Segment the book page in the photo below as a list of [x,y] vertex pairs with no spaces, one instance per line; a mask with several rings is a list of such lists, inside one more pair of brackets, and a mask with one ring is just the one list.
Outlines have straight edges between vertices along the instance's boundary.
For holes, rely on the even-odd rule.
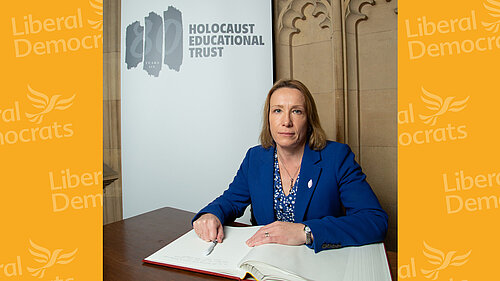
[[304,245],[300,246],[291,246],[275,244],[266,244],[255,247],[243,260],[247,263],[252,264],[252,261],[258,261],[261,268],[261,263],[276,267],[291,274],[300,276],[307,280],[319,280],[342,281],[350,252],[348,248],[335,250],[335,254],[329,252],[333,250],[323,251],[319,253],[315,254],[313,250]]
[[[246,264],[256,267],[261,273],[270,272],[267,268],[275,267],[287,273],[278,275],[279,276],[289,276],[290,280],[294,280],[301,276],[304,280],[329,281],[390,281],[391,279],[387,260],[384,247],[382,243],[374,244],[356,247],[347,247],[339,249],[326,250],[315,254],[313,250],[304,245],[300,246],[290,246],[274,244],[269,244],[257,246],[246,255],[240,265],[245,268]],[[273,274],[279,274],[275,269]]]
[[384,245],[381,243],[376,243],[362,246],[342,248],[345,249],[349,249],[350,252],[343,281],[357,281],[361,280],[366,281],[391,281],[390,271],[385,251]]
[[262,281],[272,280],[273,281],[308,281],[308,280],[296,275],[292,274],[288,272],[261,262],[255,261],[245,262],[240,265],[240,267],[253,275],[257,280]]
[[222,243],[218,243],[210,255],[206,256],[205,254],[212,242],[206,242],[199,238],[193,230],[190,231],[145,259],[145,261],[167,265],[179,266],[194,269],[229,275],[241,278],[247,273],[238,267],[239,261],[252,249],[245,244],[246,240],[252,236],[260,227],[232,227],[224,226],[224,231],[225,237]]

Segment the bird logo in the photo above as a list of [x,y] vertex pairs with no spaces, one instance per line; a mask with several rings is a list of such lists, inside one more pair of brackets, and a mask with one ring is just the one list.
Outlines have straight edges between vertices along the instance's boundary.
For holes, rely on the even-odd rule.
[[103,18],[102,20],[103,12],[103,1],[101,0],[89,0],[89,5],[95,9],[95,13],[100,17],[100,19],[95,21],[93,20],[88,20],[88,22],[94,30],[95,29],[101,31],[103,31]]
[[28,85],[29,94],[27,94],[28,99],[33,102],[33,107],[38,108],[43,110],[38,113],[33,114],[25,113],[29,120],[30,121],[39,124],[42,122],[44,115],[54,110],[55,109],[60,110],[64,110],[70,107],[73,103],[74,97],[75,99],[76,94],[75,94],[69,98],[64,99],[60,99],[61,95],[54,95],[49,98],[48,96],[40,92],[34,90]]
[[435,125],[438,117],[449,111],[454,112],[458,112],[462,110],[466,107],[466,103],[470,96],[468,96],[464,99],[460,101],[453,101],[456,97],[448,97],[444,100],[440,97],[427,91],[422,86],[421,89],[423,93],[421,99],[427,104],[426,107],[431,110],[436,112],[433,114],[428,116],[420,114],[419,113],[419,117],[423,120],[425,124],[430,124],[431,126]]
[[440,271],[445,269],[449,266],[460,266],[466,263],[471,252],[470,249],[466,254],[460,255],[455,255],[457,251],[449,251],[446,255],[441,251],[430,246],[423,240],[424,247],[423,254],[428,258],[429,258],[428,262],[435,265],[438,265],[438,267],[434,269],[429,270],[421,269],[421,271],[425,277],[429,279],[436,280]]
[[[500,3],[499,1],[491,0],[486,0],[488,2],[483,4],[487,11],[488,9],[488,13],[491,17],[495,18],[499,18],[500,16]],[[486,30],[494,33],[498,32],[500,25],[500,20],[496,20],[498,21],[490,22],[492,23],[481,21],[482,25],[484,26]]]
[[78,248],[71,252],[65,254],[61,254],[62,249],[55,249],[52,253],[47,249],[36,244],[30,240],[30,245],[32,246],[28,249],[31,254],[35,257],[35,261],[39,263],[43,264],[43,266],[36,268],[27,267],[28,270],[34,277],[43,278],[46,270],[56,264],[67,264],[74,260],[76,252],[77,252]]

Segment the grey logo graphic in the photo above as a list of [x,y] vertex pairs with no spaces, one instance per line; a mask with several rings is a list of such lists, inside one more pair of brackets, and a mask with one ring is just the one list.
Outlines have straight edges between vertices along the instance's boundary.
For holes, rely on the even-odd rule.
[[167,11],[164,12],[165,48],[165,56],[164,63],[169,66],[169,68],[179,71],[182,60],[183,43],[182,40],[183,36],[182,21],[182,16],[181,12],[170,6]]
[[127,65],[127,70],[135,67],[142,61],[143,47],[143,40],[144,26],[143,28],[137,20],[126,28],[126,48],[125,61]]
[[158,77],[160,70],[161,72],[162,61],[161,57],[162,53],[163,37],[163,25],[162,20],[160,16],[152,12],[150,12],[149,16],[145,18],[145,27],[144,58],[143,69],[147,71],[149,75],[154,75],[152,76]]
[[137,21],[127,26],[126,30],[125,47],[125,62],[128,69],[137,67],[140,62],[143,62],[143,69],[151,76],[158,77],[164,63],[171,69],[179,72],[183,59],[183,48],[182,13],[170,5],[167,10],[163,12],[163,17],[151,11],[145,19],[145,28]]

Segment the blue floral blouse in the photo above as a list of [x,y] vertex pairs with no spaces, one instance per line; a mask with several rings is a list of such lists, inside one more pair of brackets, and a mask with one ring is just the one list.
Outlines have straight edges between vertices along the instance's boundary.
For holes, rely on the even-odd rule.
[[277,151],[275,149],[274,158],[274,207],[275,219],[279,221],[294,222],[294,210],[297,192],[299,177],[298,175],[290,192],[288,196],[284,194],[281,180],[278,159]]

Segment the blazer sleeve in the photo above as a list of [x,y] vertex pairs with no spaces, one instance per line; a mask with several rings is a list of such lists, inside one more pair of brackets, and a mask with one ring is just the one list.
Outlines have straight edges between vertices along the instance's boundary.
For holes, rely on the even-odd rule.
[[[340,200],[346,211],[346,215],[341,217],[327,216],[302,222],[310,227],[314,238],[313,244],[309,246],[317,252],[327,249],[340,248],[346,246],[356,246],[383,241],[387,230],[388,222],[388,218],[387,213],[383,210],[371,188],[366,181],[366,175],[362,172],[361,168],[354,159],[354,155],[347,145],[342,145],[334,158],[337,184],[340,196]],[[328,158],[327,161],[333,161]]]
[[200,216],[205,213],[210,213],[218,217],[221,223],[224,224],[234,221],[238,217],[242,216],[246,208],[250,203],[250,196],[248,182],[248,171],[250,159],[250,151],[249,149],[232,182],[224,193],[198,212],[193,219],[192,223]]

